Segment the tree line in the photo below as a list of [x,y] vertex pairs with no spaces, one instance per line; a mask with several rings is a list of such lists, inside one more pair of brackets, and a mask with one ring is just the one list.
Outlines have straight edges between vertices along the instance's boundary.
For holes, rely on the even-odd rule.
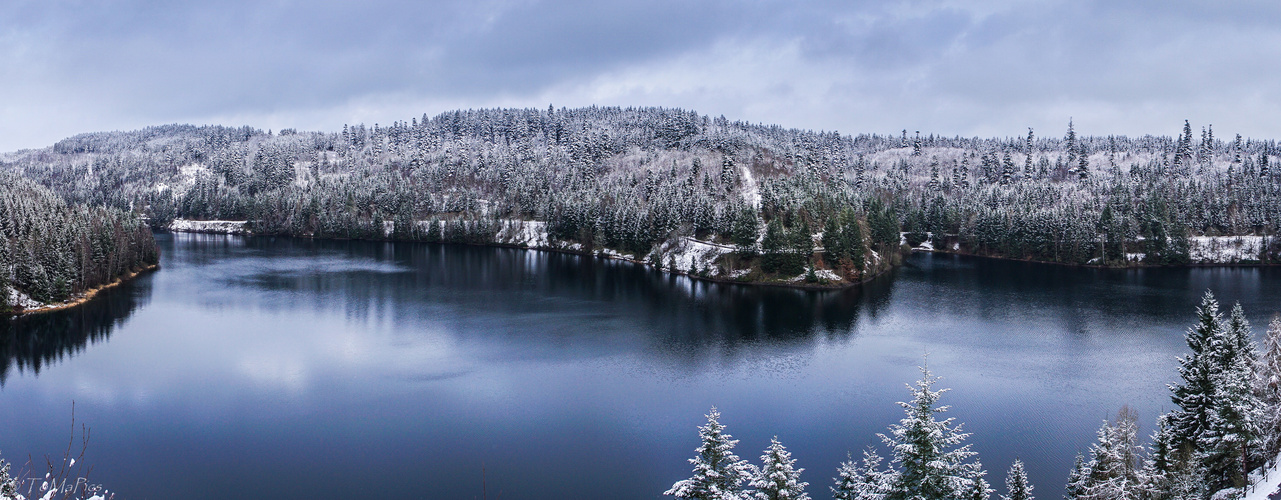
[[[1067,481],[1065,500],[1200,500],[1241,497],[1265,469],[1275,466],[1281,447],[1281,316],[1270,323],[1262,350],[1255,345],[1252,329],[1239,303],[1224,318],[1213,295],[1208,291],[1196,311],[1197,321],[1184,335],[1191,353],[1179,359],[1181,381],[1170,386],[1175,409],[1160,416],[1146,448],[1140,441],[1137,416],[1124,406],[1112,421],[1104,421],[1087,456],[1078,454]],[[907,415],[879,437],[890,453],[886,458],[869,446],[860,459],[841,463],[829,491],[835,500],[987,500],[993,492],[977,454],[964,441],[969,437],[953,419],[936,417],[948,408],[937,404],[945,390],[932,389],[939,379],[923,368],[921,379],[911,387],[911,402],[899,402]],[[692,477],[677,482],[665,493],[678,499],[810,499],[792,455],[774,438],[757,467],[732,453],[736,443],[719,421],[720,415],[714,407],[699,430],[701,444],[696,450]],[[1033,500],[1032,487],[1021,462],[1016,460],[1008,470],[1002,500]]]
[[[315,237],[492,242],[504,220],[543,221],[549,237],[584,249],[609,248],[644,258],[662,243],[689,236],[738,248],[718,266],[728,269],[747,265],[770,274],[793,275],[804,269],[827,268],[852,278],[892,257],[904,232],[910,245],[930,240],[937,249],[1024,259],[1097,265],[1182,264],[1190,262],[1195,236],[1267,235],[1269,244],[1241,260],[1271,263],[1281,250],[1270,238],[1281,225],[1281,199],[1274,140],[1218,139],[1208,126],[1196,138],[1189,122],[1177,136],[1086,136],[1070,123],[1063,137],[1026,136],[987,138],[862,134],[852,136],[747,123],[670,108],[552,108],[459,110],[385,125],[347,125],[339,132],[263,131],[246,127],[167,125],[138,131],[82,134],[43,149],[17,152],[0,159],[0,165],[21,172],[75,202],[144,213],[156,228],[175,218],[249,220],[255,232]],[[842,242],[817,237],[838,232]]]
[[82,292],[111,282],[126,274],[157,263],[158,251],[150,227],[138,215],[117,209],[69,203],[48,189],[12,172],[1,172],[0,177],[0,289],[3,293],[0,310],[8,314],[25,306],[22,296],[43,304],[63,302]]

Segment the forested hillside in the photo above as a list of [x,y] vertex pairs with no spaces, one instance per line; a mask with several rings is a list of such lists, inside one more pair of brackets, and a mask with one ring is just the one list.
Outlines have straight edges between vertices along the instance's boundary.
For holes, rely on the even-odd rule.
[[93,207],[68,203],[48,189],[20,176],[8,172],[0,174],[0,271],[1,307],[4,313],[66,301],[83,292],[112,282],[128,274],[153,265],[158,261],[158,251],[149,227],[137,216],[115,208]]
[[1112,265],[1260,262],[1278,258],[1272,237],[1281,221],[1273,141],[1216,139],[1208,126],[1197,135],[1186,122],[1178,136],[1101,137],[1078,134],[1069,122],[1063,134],[983,139],[896,134],[847,136],[728,121],[674,108],[577,108],[461,110],[383,126],[347,126],[335,133],[176,125],[74,136],[45,149],[21,151],[0,157],[3,168],[19,171],[77,202],[145,213],[157,228],[177,219],[247,220],[253,232],[323,237],[405,239],[510,244],[625,255],[660,266],[711,277],[762,280],[799,280],[809,267],[809,281],[850,281],[889,264],[902,242],[941,250],[1066,263]]

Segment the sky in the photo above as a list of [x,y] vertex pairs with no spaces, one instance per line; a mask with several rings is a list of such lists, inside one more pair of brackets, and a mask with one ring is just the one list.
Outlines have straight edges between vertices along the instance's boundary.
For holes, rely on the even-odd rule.
[[1217,137],[1281,138],[1281,3],[1270,0],[1208,1],[1026,0],[961,1],[755,0],[542,1],[524,0],[408,1],[287,1],[6,0],[0,3],[0,96],[0,151],[42,147],[77,133],[182,123],[337,131],[346,123],[387,123],[463,108],[502,107],[654,106],[681,107],[712,116],[847,134],[911,131],[950,136],[1020,136],[1031,126],[1042,136],[1063,136],[1070,118],[1084,135],[1178,135],[1186,118],[1196,130],[1212,124]]

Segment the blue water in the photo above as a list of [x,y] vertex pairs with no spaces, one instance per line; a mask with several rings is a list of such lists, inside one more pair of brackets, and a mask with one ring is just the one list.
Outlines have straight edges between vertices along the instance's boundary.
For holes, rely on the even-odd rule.
[[688,473],[703,415],[717,405],[742,457],[756,461],[774,434],[792,451],[814,498],[826,498],[839,461],[879,442],[875,435],[903,416],[895,402],[909,398],[904,384],[920,377],[916,366],[926,363],[950,390],[944,397],[998,486],[1015,457],[1025,460],[1039,497],[1058,497],[1075,454],[1088,448],[1100,423],[1126,404],[1135,409],[1147,435],[1158,412],[1171,408],[1165,384],[1174,381],[1184,331],[1203,292],[1212,288],[1225,305],[1240,300],[1259,331],[1281,304],[1281,273],[1275,268],[1220,268],[1107,271],[926,254],[911,256],[906,266],[861,288],[822,292],[699,283],[630,264],[540,252],[478,247],[161,234],[162,269],[105,293],[81,308],[13,320],[0,335],[0,456],[22,465],[30,456],[43,476],[45,455],[58,459],[67,447],[73,400],[76,422],[92,429],[88,450],[78,466],[93,465],[90,479],[129,499],[339,497],[466,498],[654,498]]

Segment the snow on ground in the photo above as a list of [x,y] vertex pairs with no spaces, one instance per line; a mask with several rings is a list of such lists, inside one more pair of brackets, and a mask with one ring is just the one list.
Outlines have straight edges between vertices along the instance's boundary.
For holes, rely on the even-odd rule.
[[840,281],[843,279],[833,271],[828,269],[819,269],[814,273],[821,279],[825,279],[829,281]]
[[[815,270],[815,276],[821,279],[825,279],[829,281],[842,281],[843,279],[833,271],[825,269],[818,270]],[[806,270],[799,275],[788,279],[789,282],[794,283],[799,283],[805,281],[811,268],[806,267]]]
[[[918,245],[912,248],[913,250],[934,251],[935,249],[933,240],[934,234],[931,232],[926,232],[926,239]],[[908,244],[906,237],[907,232],[900,232],[900,245],[904,245]],[[958,245],[954,245],[954,250],[960,246]]]
[[697,265],[697,271],[708,270],[715,276],[720,272],[718,267],[712,266],[713,262],[723,255],[732,251],[732,247],[706,242],[692,238],[686,237],[673,241],[663,242],[649,256],[649,262],[656,265],[669,268],[673,271],[687,273],[692,272]]
[[1192,263],[1240,263],[1246,261],[1257,261],[1267,246],[1267,236],[1220,236],[1216,237],[1200,236],[1189,238],[1189,248]]
[[18,290],[11,287],[7,287],[8,295],[8,304],[19,307],[28,311],[35,310],[48,306],[45,304],[37,301],[31,298],[26,294]]
[[1254,485],[1252,489],[1248,488],[1243,500],[1273,500],[1277,498],[1281,498],[1281,457],[1278,457],[1277,464],[1262,474],[1256,471],[1251,474],[1251,481]]
[[750,169],[745,166],[740,166],[740,171],[743,176],[744,181],[743,186],[743,194],[745,201],[749,203],[752,207],[759,209],[761,204],[761,197],[758,185]]
[[503,227],[497,235],[497,240],[501,243],[532,248],[550,248],[545,222],[537,221],[513,220],[503,220]]
[[246,227],[247,221],[235,221],[209,220],[201,221],[197,220],[175,219],[169,226],[169,231],[178,232],[213,233],[226,234],[250,234],[250,232]]

